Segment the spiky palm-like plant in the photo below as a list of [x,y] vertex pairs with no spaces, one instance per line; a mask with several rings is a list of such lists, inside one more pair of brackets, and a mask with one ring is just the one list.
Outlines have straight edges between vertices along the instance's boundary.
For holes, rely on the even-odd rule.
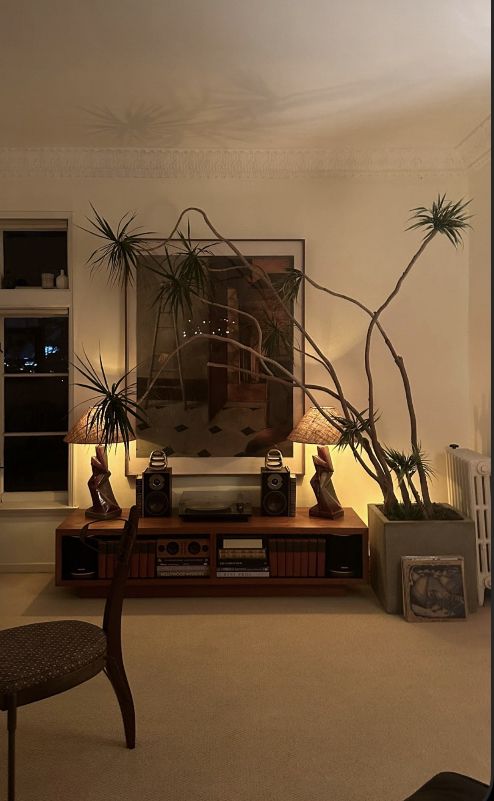
[[[201,208],[191,207],[182,211],[171,233],[161,244],[165,251],[178,232],[183,245],[183,268],[172,259],[168,259],[168,270],[156,265],[156,258],[142,258],[144,253],[149,253],[143,241],[146,235],[129,230],[128,226],[135,216],[120,222],[116,234],[104,218],[93,209],[97,220],[92,224],[106,243],[91,254],[89,261],[93,266],[100,266],[106,262],[111,275],[116,275],[117,265],[122,265],[119,275],[124,282],[132,280],[132,271],[144,267],[160,273],[162,283],[161,295],[173,310],[183,303],[190,309],[192,296],[211,303],[201,255],[191,244],[189,227],[187,237],[179,232],[184,216],[196,213],[201,217],[217,241],[227,246],[235,258],[235,269],[251,275],[271,292],[269,307],[263,320],[275,319],[272,312],[277,306],[312,349],[307,357],[315,360],[326,373],[326,382],[316,386],[301,382],[284,365],[267,355],[260,345],[258,349],[242,344],[230,335],[222,338],[233,346],[256,355],[266,371],[266,380],[281,381],[292,387],[298,386],[340,434],[340,445],[351,449],[357,462],[378,484],[383,494],[385,514],[403,516],[403,509],[426,518],[434,517],[436,511],[430,499],[429,489],[430,469],[419,445],[417,423],[411,386],[403,357],[398,354],[379,318],[400,291],[405,280],[422,254],[438,234],[445,235],[455,248],[462,243],[463,232],[470,227],[466,210],[470,201],[448,201],[444,195],[439,195],[430,208],[420,207],[411,210],[409,230],[420,230],[424,232],[422,243],[398,279],[395,286],[376,311],[372,311],[358,299],[318,284],[309,276],[297,270],[289,270],[282,291],[274,287],[267,273],[244,257],[237,247],[217,230]],[[346,395],[340,378],[331,359],[291,312],[290,304],[304,282],[323,292],[356,305],[370,318],[365,340],[364,367],[368,392],[368,408],[360,413]],[[411,457],[389,449],[381,443],[378,432],[371,358],[371,341],[376,328],[382,338],[400,374],[410,423]],[[327,394],[341,404],[341,415],[329,416],[314,395],[315,391]],[[175,349],[177,354],[197,338],[193,335]],[[395,493],[396,483],[401,490],[403,504],[399,503]],[[411,481],[411,476],[417,474],[420,491]],[[258,322],[260,344],[262,339],[261,327]],[[207,339],[209,335],[201,333],[200,337]],[[411,502],[410,491],[415,502]]]
[[84,351],[84,358],[77,356],[73,366],[82,376],[84,380],[76,382],[77,386],[90,390],[93,394],[88,400],[94,402],[89,413],[86,424],[88,436],[96,431],[100,443],[106,447],[122,442],[127,455],[129,451],[129,443],[135,436],[132,420],[136,420],[142,423],[146,422],[145,414],[138,402],[134,401],[132,395],[136,385],[128,382],[128,374],[124,374],[115,382],[109,383],[101,356],[99,358],[100,372],[96,369]]

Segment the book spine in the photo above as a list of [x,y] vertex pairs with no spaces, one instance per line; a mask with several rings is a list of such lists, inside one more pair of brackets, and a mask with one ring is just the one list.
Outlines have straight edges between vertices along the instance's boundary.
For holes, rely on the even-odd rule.
[[219,558],[232,558],[236,559],[247,558],[266,558],[266,548],[256,549],[244,549],[220,548],[218,552]]
[[325,577],[326,569],[326,539],[323,537],[317,537],[317,568],[316,573],[317,577]]
[[301,573],[301,539],[293,540],[294,553],[293,568],[293,577],[300,577]]
[[224,537],[222,541],[222,548],[239,548],[244,549],[248,548],[250,549],[254,548],[259,549],[263,548],[263,542],[262,538],[254,538],[256,539],[248,538],[226,538]]
[[149,541],[147,551],[147,577],[154,578],[156,573],[156,545],[155,541]]
[[226,560],[222,559],[217,561],[218,566],[227,567],[233,567],[231,568],[239,567],[247,569],[249,568],[268,567],[268,559],[244,559],[236,560],[230,559]]
[[301,559],[300,570],[300,577],[308,577],[308,542],[305,536],[300,542]]
[[308,577],[316,577],[317,573],[317,563],[316,542],[317,542],[316,538],[308,538]]
[[218,578],[252,578],[269,577],[269,569],[264,571],[232,571],[218,572],[217,575]]
[[294,543],[292,539],[287,539],[285,542],[285,577],[293,577],[294,573],[293,571],[294,565]]
[[285,569],[286,549],[286,540],[282,538],[278,539],[278,577],[285,577],[286,575]]
[[209,570],[205,569],[198,571],[190,571],[183,569],[177,569],[172,571],[168,571],[162,572],[158,566],[157,571],[157,578],[168,578],[181,577],[198,578],[209,577]]
[[164,559],[158,556],[157,562],[159,565],[164,566],[168,565],[173,566],[206,566],[210,563],[208,558],[193,558],[187,557],[172,559]]
[[254,573],[260,573],[269,572],[269,568],[267,565],[263,566],[256,567],[244,566],[236,566],[238,567],[231,566],[221,566],[221,565],[217,567],[217,573],[233,572],[237,573],[246,571]]
[[269,543],[269,564],[270,574],[273,578],[278,576],[278,538],[270,538]]

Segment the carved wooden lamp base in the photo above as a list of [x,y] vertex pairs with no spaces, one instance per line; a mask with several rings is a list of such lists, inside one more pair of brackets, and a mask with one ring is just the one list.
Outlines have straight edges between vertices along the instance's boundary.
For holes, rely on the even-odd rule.
[[111,473],[108,469],[108,464],[106,450],[103,446],[98,445],[96,448],[96,456],[91,458],[92,474],[88,482],[88,486],[93,504],[85,512],[85,516],[92,519],[99,519],[104,520],[116,518],[121,516],[122,511],[117,502],[113,493],[109,478]]
[[339,502],[335,491],[332,482],[333,467],[328,446],[318,446],[318,456],[313,456],[313,460],[316,471],[310,482],[317,500],[317,504],[310,508],[309,513],[310,516],[334,519],[338,518],[344,515],[344,511]]

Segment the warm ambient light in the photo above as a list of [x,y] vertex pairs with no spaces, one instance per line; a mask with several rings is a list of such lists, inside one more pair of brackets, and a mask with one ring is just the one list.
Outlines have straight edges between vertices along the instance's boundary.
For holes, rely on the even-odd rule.
[[[95,423],[91,426],[91,421],[95,411],[95,407],[91,407],[77,420],[63,440],[69,444],[96,445],[96,455],[91,458],[92,474],[88,482],[88,486],[93,504],[85,513],[86,517],[97,519],[111,519],[120,516],[122,511],[114,496],[109,479],[111,473],[108,468],[108,463],[105,445],[101,445],[103,438],[103,432]],[[123,441],[119,432],[113,439],[113,445]],[[129,441],[134,440],[135,436],[129,434]]]
[[[309,511],[309,515],[333,519],[343,516],[343,510],[337,498],[332,482],[332,477],[334,470],[327,445],[337,443],[340,436],[338,431],[324,416],[318,408],[312,406],[288,436],[289,440],[300,443],[317,445],[318,455],[312,457],[316,471],[310,482],[318,502]],[[337,411],[332,407],[320,407],[329,416],[337,416]]]

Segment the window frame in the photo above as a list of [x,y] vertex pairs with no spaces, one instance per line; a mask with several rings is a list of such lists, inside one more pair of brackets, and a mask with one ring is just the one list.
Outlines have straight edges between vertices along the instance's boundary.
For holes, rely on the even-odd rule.
[[39,287],[17,287],[13,289],[0,289],[0,376],[0,508],[9,509],[21,508],[40,509],[63,505],[72,507],[74,494],[73,488],[74,460],[73,448],[68,448],[67,491],[62,491],[4,492],[4,478],[5,470],[4,461],[5,415],[3,354],[5,338],[4,333],[4,321],[6,317],[43,317],[66,316],[68,320],[68,419],[70,423],[73,406],[73,369],[71,361],[73,349],[72,268],[72,250],[71,217],[69,213],[56,212],[50,213],[0,213],[0,277],[3,277],[3,231],[8,230],[60,230],[62,222],[67,234],[67,273],[69,277],[69,289],[46,289]]

